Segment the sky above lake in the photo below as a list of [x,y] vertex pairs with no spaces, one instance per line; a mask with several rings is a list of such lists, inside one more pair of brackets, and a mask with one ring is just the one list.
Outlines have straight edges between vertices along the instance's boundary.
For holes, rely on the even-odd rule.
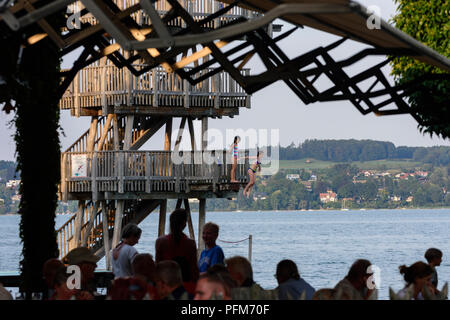
[[[348,101],[309,104],[305,105],[283,82],[279,81],[252,95],[251,109],[241,109],[239,115],[232,118],[213,119],[209,121],[209,127],[222,131],[224,136],[226,129],[272,129],[279,130],[279,138],[281,146],[286,146],[293,142],[297,144],[307,139],[369,139],[393,142],[397,146],[403,145],[412,146],[430,146],[441,145],[450,146],[450,141],[424,135],[419,132],[417,122],[409,115],[401,115],[378,117],[372,114],[363,115]],[[338,39],[338,37],[309,28],[304,28],[297,31],[279,44],[289,57],[293,58],[319,46],[324,46]],[[61,135],[62,149],[64,150],[89,128],[90,117],[75,118],[70,116],[70,111],[66,110],[61,113],[61,123],[65,136]],[[15,160],[15,146],[13,136],[15,128],[9,124],[13,116],[0,111],[0,160]],[[358,1],[367,7],[378,5],[382,19],[389,21],[395,13],[396,7],[393,0]],[[346,58],[367,47],[362,44],[350,41],[340,48],[332,52],[332,56],[339,60]],[[354,65],[350,70],[352,74],[361,72],[383,59],[378,58],[370,58]],[[163,145],[163,129],[140,149],[161,149]],[[263,71],[261,62],[254,58],[247,66],[251,68],[252,75]],[[75,55],[66,55],[63,62],[63,68],[71,66],[74,60]],[[292,26],[281,21],[275,21],[283,25],[283,31],[289,30]],[[179,120],[175,120],[173,125],[174,131],[179,124]],[[383,71],[387,76],[390,72],[390,68],[386,67]],[[195,126],[199,130],[199,122]]]

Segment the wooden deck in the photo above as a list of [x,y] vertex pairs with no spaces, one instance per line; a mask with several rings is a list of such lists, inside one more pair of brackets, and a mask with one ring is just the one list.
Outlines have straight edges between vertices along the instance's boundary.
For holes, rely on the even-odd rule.
[[[73,200],[93,200],[134,199],[138,198],[147,199],[228,197],[236,194],[240,187],[248,182],[247,170],[249,166],[248,159],[237,165],[236,178],[240,183],[230,184],[231,160],[229,154],[223,150],[218,151],[185,151],[180,153],[168,151],[111,151],[89,152],[66,152],[62,154],[62,172],[61,197],[62,201]],[[246,153],[242,151],[241,155],[243,159]]]
[[[162,115],[221,116],[230,116],[237,115],[241,107],[250,108],[250,97],[227,72],[222,72],[194,86],[182,79],[176,73],[168,73],[160,67],[156,68],[139,76],[135,76],[125,68],[119,69],[113,65],[102,65],[96,63],[79,71],[61,99],[59,104],[61,109],[70,109],[73,116],[94,116],[108,113],[127,114]],[[249,75],[250,69],[241,69],[242,75]],[[144,68],[145,64],[135,64],[136,69]]]

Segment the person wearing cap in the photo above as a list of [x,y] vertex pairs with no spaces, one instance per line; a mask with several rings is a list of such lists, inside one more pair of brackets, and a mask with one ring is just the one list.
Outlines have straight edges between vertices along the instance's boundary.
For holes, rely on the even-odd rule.
[[81,285],[81,290],[90,292],[95,295],[96,291],[95,283],[93,283],[94,277],[94,272],[97,266],[97,263],[100,259],[92,253],[87,247],[79,247],[70,251],[64,259],[64,263],[68,266],[73,265],[77,265],[80,269],[81,273],[81,277],[80,281]]

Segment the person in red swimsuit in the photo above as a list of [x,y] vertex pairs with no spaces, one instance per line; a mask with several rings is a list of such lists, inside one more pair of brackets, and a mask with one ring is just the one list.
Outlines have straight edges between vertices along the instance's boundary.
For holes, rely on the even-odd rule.
[[155,246],[155,262],[158,263],[161,261],[170,260],[176,261],[180,266],[182,272],[183,284],[188,293],[195,294],[195,288],[199,275],[199,271],[197,263],[197,253],[196,244],[194,240],[188,238],[183,232],[184,229],[187,223],[187,213],[185,209],[175,209],[170,216],[170,234],[159,237],[156,241]]

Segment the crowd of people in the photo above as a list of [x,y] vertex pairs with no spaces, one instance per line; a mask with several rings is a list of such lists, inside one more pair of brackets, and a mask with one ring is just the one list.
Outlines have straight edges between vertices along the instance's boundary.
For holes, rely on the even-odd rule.
[[[123,229],[121,242],[111,252],[114,279],[107,292],[106,299],[115,300],[207,300],[211,299],[230,300],[265,300],[269,299],[290,300],[374,300],[378,298],[378,291],[375,287],[370,261],[363,259],[356,260],[350,268],[347,275],[332,288],[324,288],[317,290],[301,277],[296,263],[291,260],[282,260],[277,264],[275,276],[279,287],[267,291],[254,281],[252,265],[245,257],[235,256],[226,259],[222,248],[216,244],[219,233],[219,226],[211,222],[204,224],[202,235],[205,244],[205,248],[198,259],[195,241],[187,237],[183,232],[187,223],[187,212],[183,209],[177,209],[170,214],[170,233],[157,239],[155,245],[155,259],[150,253],[138,253],[134,246],[139,242],[142,231],[136,224],[129,224]],[[43,265],[43,276],[48,289],[44,296],[50,300],[90,300],[99,299],[94,281],[94,273],[99,259],[87,247],[80,247],[70,251],[63,261],[56,259],[50,259]],[[431,248],[424,253],[427,263],[419,261],[409,266],[403,265],[398,268],[404,278],[406,286],[396,293],[391,292],[391,299],[412,299],[417,300],[446,298],[446,293],[441,293],[438,289],[438,275],[436,269],[441,263],[443,254],[439,249]],[[80,279],[72,279],[68,269],[76,265],[81,274]],[[4,289],[0,286],[0,296],[8,299]]]

